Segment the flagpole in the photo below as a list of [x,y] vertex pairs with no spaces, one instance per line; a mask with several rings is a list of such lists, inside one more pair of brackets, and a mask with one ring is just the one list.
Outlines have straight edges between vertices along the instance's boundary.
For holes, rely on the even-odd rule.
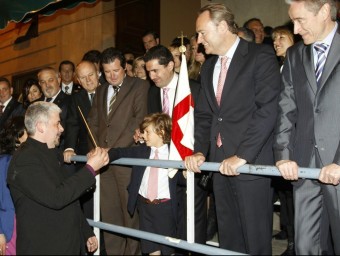
[[[100,221],[100,174],[97,174],[95,178],[96,182],[96,186],[95,190],[93,194],[93,219],[96,223]],[[98,147],[90,128],[82,112],[80,107],[78,105],[78,109],[85,124],[88,132],[95,147]],[[93,230],[98,242],[98,247],[96,251],[95,250],[94,255],[100,255],[100,229],[96,227],[95,226]]]

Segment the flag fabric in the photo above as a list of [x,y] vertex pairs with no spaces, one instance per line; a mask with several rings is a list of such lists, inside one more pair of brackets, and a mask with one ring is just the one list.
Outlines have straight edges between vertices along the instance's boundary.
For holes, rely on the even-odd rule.
[[[174,106],[172,114],[172,128],[170,148],[169,160],[183,160],[187,156],[192,155],[193,151],[194,143],[194,104],[189,84],[188,72],[187,67],[186,59],[184,53],[182,53],[182,61],[178,81],[174,103]],[[176,173],[178,169],[173,169],[169,171],[169,176],[172,178]]]

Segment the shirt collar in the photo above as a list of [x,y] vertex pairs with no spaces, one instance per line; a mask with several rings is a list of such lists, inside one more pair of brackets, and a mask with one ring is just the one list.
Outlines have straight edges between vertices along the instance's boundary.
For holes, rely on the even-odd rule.
[[2,104],[4,107],[5,109],[6,107],[12,99],[12,95],[7,101]]
[[319,44],[322,43],[327,44],[328,47],[328,49],[331,44],[333,39],[338,27],[338,23],[336,22],[335,21],[335,25],[333,29],[322,41],[318,41],[313,44],[314,47],[315,44]]

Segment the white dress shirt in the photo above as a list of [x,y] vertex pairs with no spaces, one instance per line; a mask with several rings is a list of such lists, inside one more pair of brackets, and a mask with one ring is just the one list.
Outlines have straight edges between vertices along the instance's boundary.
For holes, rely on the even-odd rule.
[[[159,170],[158,177],[158,194],[156,199],[162,199],[169,198],[170,200],[169,180],[168,173],[168,169],[160,168],[157,169]],[[148,184],[150,169],[150,167],[147,167],[144,173],[141,184],[139,190],[139,194],[145,198],[147,198]],[[164,145],[158,148],[158,156],[160,160],[168,160],[169,154],[169,149],[167,144],[164,144]],[[151,147],[151,151],[149,159],[154,159],[156,147]]]

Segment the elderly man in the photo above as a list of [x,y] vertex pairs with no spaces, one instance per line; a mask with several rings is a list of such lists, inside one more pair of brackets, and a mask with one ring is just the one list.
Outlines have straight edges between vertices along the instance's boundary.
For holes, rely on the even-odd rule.
[[[149,85],[147,81],[137,78],[127,76],[125,72],[126,66],[126,61],[122,52],[112,47],[104,50],[101,56],[101,63],[107,82],[97,88],[91,110],[88,117],[88,122],[98,145],[105,148],[120,147],[128,147],[134,145],[133,135],[136,128],[147,113],[147,96]],[[131,174],[131,168],[121,166],[111,165],[101,171],[101,186],[100,190],[101,198],[101,213],[103,221],[109,223],[132,228],[138,228],[138,217],[136,213],[132,218],[127,211],[127,202],[128,196],[127,187],[129,183]],[[104,232],[104,237],[106,250],[109,255],[133,255],[139,253],[139,244],[136,240],[116,235],[108,232]]]
[[24,115],[24,110],[22,106],[17,100],[12,97],[13,92],[13,88],[10,83],[8,79],[1,77],[0,80],[0,130],[3,128],[7,120],[10,120],[12,117],[17,116]]
[[[96,88],[99,86],[99,74],[94,63],[89,61],[81,61],[76,68],[76,73],[78,81],[84,89],[71,95],[71,101],[68,108],[65,131],[65,140],[64,161],[69,163],[72,156],[76,154],[81,155],[85,155],[89,150],[88,139],[89,137],[87,128],[82,116],[83,115],[85,119],[88,117],[95,93]],[[87,218],[93,219],[93,190],[91,190],[79,199],[80,200],[84,213]],[[77,169],[83,166],[83,164],[77,164]]]
[[[44,101],[56,103],[55,104],[62,110],[61,115],[61,123],[64,128],[66,125],[66,120],[69,102],[70,102],[70,96],[66,95],[61,89],[60,84],[61,79],[58,74],[58,73],[55,69],[51,67],[47,67],[39,71],[38,76],[38,82],[42,89],[43,93],[45,97]],[[62,149],[64,148],[64,139],[62,134],[61,142],[59,147]]]
[[7,181],[9,185],[15,207],[17,222],[17,255],[48,255],[52,254],[77,255],[85,252],[85,244],[88,251],[93,253],[97,248],[97,240],[82,213],[77,199],[90,187],[95,183],[95,172],[108,163],[108,155],[104,149],[97,148],[94,155],[89,158],[85,167],[71,177],[67,178],[62,174],[61,155],[54,149],[58,146],[63,128],[60,123],[60,108],[54,104],[42,101],[31,104],[25,114],[25,124],[29,137],[15,153],[10,163]]

